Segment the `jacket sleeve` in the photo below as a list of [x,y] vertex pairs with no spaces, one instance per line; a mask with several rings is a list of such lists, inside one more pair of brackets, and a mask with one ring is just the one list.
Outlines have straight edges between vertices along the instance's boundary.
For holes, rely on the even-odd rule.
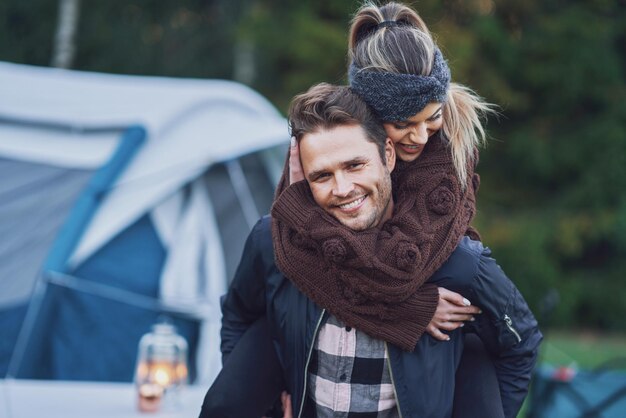
[[239,340],[255,321],[265,315],[266,308],[265,291],[266,253],[271,253],[271,249],[264,248],[265,244],[271,246],[271,236],[268,218],[263,218],[254,226],[247,239],[237,270],[226,295],[222,297],[222,311],[221,348],[223,364]]
[[493,258],[489,249],[483,248],[479,260],[477,273],[472,291],[473,301],[482,308],[483,312],[472,325],[492,356],[499,383],[505,417],[515,418],[527,394],[532,372],[537,359],[539,346],[543,337],[539,330],[537,322],[526,302],[515,285],[505,274]]

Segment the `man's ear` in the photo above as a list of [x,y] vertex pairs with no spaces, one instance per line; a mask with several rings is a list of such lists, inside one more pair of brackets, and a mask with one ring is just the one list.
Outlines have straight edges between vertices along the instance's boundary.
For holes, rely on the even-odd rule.
[[386,140],[385,147],[385,159],[386,165],[390,173],[394,170],[396,162],[396,154],[394,145],[392,140],[388,137]]

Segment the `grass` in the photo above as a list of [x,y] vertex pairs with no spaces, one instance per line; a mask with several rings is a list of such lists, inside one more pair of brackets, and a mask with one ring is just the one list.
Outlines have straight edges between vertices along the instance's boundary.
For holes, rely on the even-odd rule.
[[554,331],[547,334],[542,347],[540,363],[548,363],[557,366],[563,365],[568,366],[576,366],[580,368],[594,368],[610,360],[618,358],[622,358],[623,362],[621,367],[626,367],[626,334],[604,334],[587,331],[572,332],[558,331]]

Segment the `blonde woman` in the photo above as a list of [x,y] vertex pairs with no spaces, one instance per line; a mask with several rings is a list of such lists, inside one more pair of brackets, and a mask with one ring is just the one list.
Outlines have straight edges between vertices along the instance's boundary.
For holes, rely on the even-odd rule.
[[458,178],[462,185],[468,184],[467,164],[475,164],[476,148],[485,142],[485,134],[480,117],[492,112],[492,105],[487,103],[465,86],[452,82],[449,67],[426,25],[416,11],[405,5],[392,2],[380,7],[372,4],[365,5],[355,14],[350,31],[349,44],[350,65],[349,70],[350,85],[374,110],[382,121],[389,136],[395,142],[398,159],[408,162],[416,161],[431,136],[437,134],[450,150]]

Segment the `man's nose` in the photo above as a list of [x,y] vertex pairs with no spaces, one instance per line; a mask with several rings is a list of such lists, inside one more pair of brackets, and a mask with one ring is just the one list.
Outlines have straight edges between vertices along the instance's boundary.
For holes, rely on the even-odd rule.
[[354,188],[354,184],[344,175],[340,174],[335,176],[335,182],[333,191],[334,195],[340,197],[344,197],[350,194]]
[[423,145],[427,143],[428,139],[428,132],[427,127],[425,123],[421,123],[416,125],[415,125],[411,132],[410,138],[413,143]]

